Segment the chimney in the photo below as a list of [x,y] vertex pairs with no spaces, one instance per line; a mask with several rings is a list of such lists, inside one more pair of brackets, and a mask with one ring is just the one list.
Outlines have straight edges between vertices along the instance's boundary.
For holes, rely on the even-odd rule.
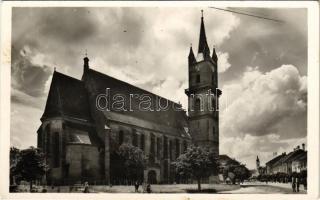
[[303,142],[302,146],[302,150],[305,151],[305,144]]
[[301,149],[300,148],[299,144],[297,147],[297,150]]

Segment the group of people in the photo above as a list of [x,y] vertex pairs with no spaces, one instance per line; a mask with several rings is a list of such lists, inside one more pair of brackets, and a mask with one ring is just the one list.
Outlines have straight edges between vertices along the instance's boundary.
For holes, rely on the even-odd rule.
[[[148,192],[146,193],[151,193],[151,186],[149,182],[148,184],[144,184],[142,185],[143,189],[142,193],[143,191],[143,193]],[[136,181],[134,185],[135,189],[135,192],[139,192],[139,190],[140,182],[138,181]]]
[[292,189],[295,194],[295,192],[299,193],[301,180],[300,181],[300,177],[296,176],[293,176],[292,179]]
[[[150,183],[146,184],[143,184],[143,191],[141,192],[146,193],[144,192],[148,193],[151,193],[151,187]],[[89,190],[89,186],[88,182],[85,182],[84,184],[84,188],[83,193],[87,193],[91,192]],[[135,192],[139,192],[139,190],[140,182],[138,181],[136,181],[134,185],[135,189]],[[109,186],[112,187],[112,185]]]

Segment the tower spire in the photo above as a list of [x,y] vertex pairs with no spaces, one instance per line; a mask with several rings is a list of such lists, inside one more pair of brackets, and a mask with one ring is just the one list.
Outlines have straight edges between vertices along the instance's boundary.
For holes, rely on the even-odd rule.
[[214,45],[212,54],[212,58],[216,63],[218,59],[216,52],[215,47]]
[[85,57],[83,58],[84,62],[84,72],[86,72],[89,68],[89,58],[87,56],[87,49],[85,52]]
[[189,66],[193,64],[196,60],[193,52],[192,45],[191,43],[190,48],[190,50],[188,58],[189,64]]
[[210,51],[208,46],[207,41],[205,30],[203,15],[203,10],[201,10],[201,18],[200,35],[199,40],[198,53],[203,53],[204,55],[204,57],[210,55]]

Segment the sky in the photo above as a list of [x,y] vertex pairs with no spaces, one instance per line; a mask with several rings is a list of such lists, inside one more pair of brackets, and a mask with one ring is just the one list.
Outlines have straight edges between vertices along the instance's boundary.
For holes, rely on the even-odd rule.
[[187,97],[183,92],[188,86],[188,69],[187,58],[190,46],[197,52],[200,27],[201,9],[204,9],[204,20],[208,43],[211,50],[215,46],[218,56],[219,87],[223,92],[220,98],[220,154],[226,154],[245,164],[250,168],[255,168],[256,156],[259,156],[262,166],[273,157],[274,153],[291,152],[295,146],[306,143],[307,131],[307,9],[247,8],[229,8],[235,10],[284,21],[280,23],[208,8],[117,8],[14,8],[12,14],[11,122],[11,146],[25,148],[36,145],[36,132],[41,123],[40,118],[43,112],[54,69],[73,77],[80,79],[83,72],[83,58],[87,51],[91,68],[180,103],[187,109]]

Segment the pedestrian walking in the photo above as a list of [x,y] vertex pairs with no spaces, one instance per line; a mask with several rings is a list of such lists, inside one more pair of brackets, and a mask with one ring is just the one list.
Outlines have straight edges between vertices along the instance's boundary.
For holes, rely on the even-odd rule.
[[298,175],[296,178],[296,192],[300,193],[299,192],[300,186],[300,179]]
[[88,182],[85,182],[84,187],[84,191],[82,192],[86,193],[89,193],[89,186]]
[[295,186],[296,188],[295,183],[295,177],[293,175],[292,180],[292,188],[293,192],[296,192],[296,189]]
[[147,193],[151,193],[151,187],[150,183],[148,183],[146,189]]
[[137,180],[134,185],[135,189],[135,192],[138,192],[139,186],[139,182]]

